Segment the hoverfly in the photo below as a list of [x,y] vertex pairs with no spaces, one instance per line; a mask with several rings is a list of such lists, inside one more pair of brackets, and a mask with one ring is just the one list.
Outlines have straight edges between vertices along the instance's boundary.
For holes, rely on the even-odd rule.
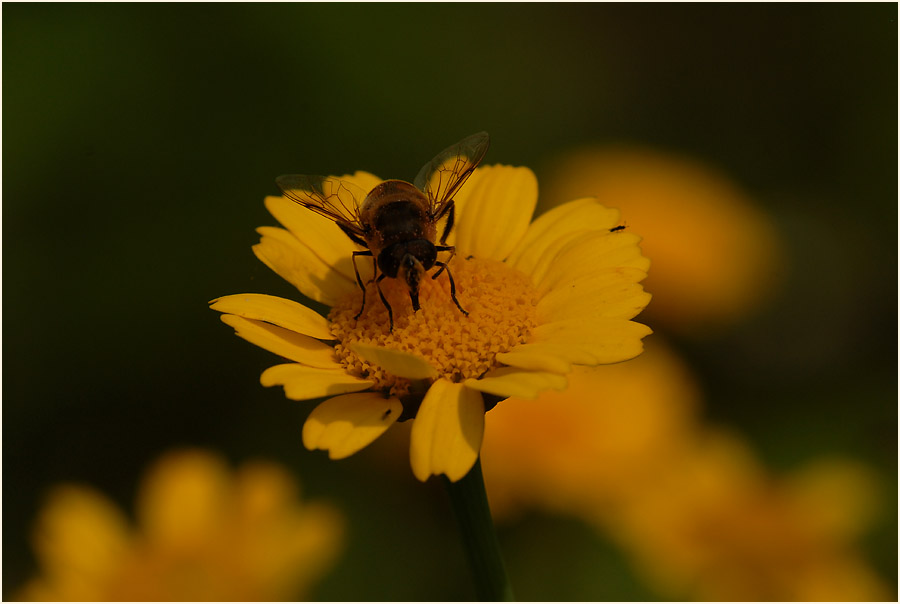
[[[305,207],[332,220],[351,240],[368,249],[351,253],[357,282],[363,293],[362,307],[354,318],[359,319],[365,307],[365,287],[356,264],[357,256],[371,256],[375,267],[375,286],[388,313],[391,331],[393,327],[393,311],[379,285],[384,278],[398,278],[407,285],[414,312],[420,309],[418,297],[420,282],[431,268],[439,268],[430,278],[435,279],[445,270],[448,274],[452,300],[464,315],[468,315],[457,300],[455,284],[447,264],[455,254],[455,246],[446,245],[446,241],[454,225],[455,211],[454,197],[485,156],[489,145],[489,134],[482,132],[468,137],[444,150],[422,167],[412,184],[402,180],[386,180],[368,192],[351,183],[332,177],[301,175],[285,175],[277,177],[276,182],[284,196]],[[438,221],[447,218],[439,240],[436,239]],[[446,263],[437,259],[438,252],[450,252]]]

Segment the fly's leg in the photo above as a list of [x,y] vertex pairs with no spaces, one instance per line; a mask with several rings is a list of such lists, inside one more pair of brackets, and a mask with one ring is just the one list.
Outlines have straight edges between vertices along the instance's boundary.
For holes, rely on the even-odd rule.
[[364,238],[357,234],[349,228],[344,224],[340,222],[336,222],[337,226],[354,242],[361,246],[366,247],[368,245]]
[[440,262],[435,262],[435,265],[441,267],[437,274],[433,278],[437,276],[440,272],[446,269],[448,276],[450,284],[451,297],[454,302],[460,311],[466,316],[468,316],[468,312],[462,308],[456,296],[456,292],[455,283],[448,267],[446,263]]
[[[448,264],[456,254],[456,250],[455,246],[440,245],[435,247],[437,251],[450,251],[450,256],[446,263],[437,261],[434,264],[440,268],[431,278],[436,279],[446,269],[449,279],[452,299],[461,312],[468,317],[468,312],[461,307],[456,296],[455,282],[449,269]],[[451,208],[448,223],[452,225],[453,217],[453,209]],[[446,238],[448,229],[446,229],[442,239]]]
[[[448,214],[447,222],[444,228],[440,239],[441,247],[445,246],[448,237],[454,225],[455,219],[455,201],[451,200],[443,212]],[[440,219],[441,216],[437,216],[435,220]]]
[[365,297],[366,289],[363,283],[356,264],[356,260],[357,256],[373,256],[372,252],[368,250],[363,251],[353,251],[351,257],[357,282],[362,291],[363,297],[363,301],[361,309],[354,318],[354,320],[358,320],[362,313],[365,307]]
[[441,267],[433,276],[432,274],[432,279],[436,279],[446,268],[449,276],[449,270],[447,267],[447,263],[449,263],[455,255],[456,251],[455,246],[450,246],[442,245],[440,246],[435,246],[436,251],[449,251],[451,254],[446,263],[440,262],[435,262],[435,266]]
[[380,283],[387,275],[383,273],[375,280],[376,288],[381,299],[384,305],[388,312],[389,317],[390,331],[393,332],[393,320],[392,309],[385,296],[380,288]]

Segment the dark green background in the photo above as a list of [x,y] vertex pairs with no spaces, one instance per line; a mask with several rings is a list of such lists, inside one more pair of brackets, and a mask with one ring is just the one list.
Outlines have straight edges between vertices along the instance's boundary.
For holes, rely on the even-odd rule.
[[[262,454],[298,469],[308,495],[332,498],[348,513],[352,540],[340,564],[314,595],[325,600],[457,600],[474,596],[439,483],[419,485],[408,472],[386,472],[362,454],[336,465],[301,448],[299,427],[311,406],[285,400],[280,390],[260,388],[257,376],[273,357],[235,338],[205,303],[216,296],[250,290],[290,296],[292,291],[250,253],[257,225],[273,224],[261,203],[279,173],[340,173],[361,169],[410,180],[422,164],[447,145],[481,129],[492,133],[489,161],[542,167],[561,150],[587,142],[631,141],[691,154],[727,171],[773,213],[788,248],[793,276],[772,309],[710,341],[678,340],[708,393],[707,417],[742,429],[773,470],[788,470],[823,454],[841,454],[865,460],[885,476],[885,518],[866,542],[867,556],[895,586],[897,563],[897,8],[896,4],[710,5],[4,4],[3,18],[3,594],[8,595],[33,569],[25,535],[45,488],[59,480],[86,480],[129,508],[138,474],[160,452],[180,444],[212,446],[236,461]],[[636,582],[619,552],[572,520],[535,515],[500,534],[519,599],[650,599],[658,597]]]

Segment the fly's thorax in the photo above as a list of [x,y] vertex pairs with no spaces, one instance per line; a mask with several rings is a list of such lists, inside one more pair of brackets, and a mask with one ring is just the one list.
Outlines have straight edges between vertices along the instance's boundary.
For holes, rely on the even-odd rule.
[[433,242],[436,233],[431,214],[431,204],[425,194],[410,183],[397,180],[389,180],[378,185],[368,194],[361,207],[360,220],[367,234],[366,239],[369,247],[377,257],[384,248],[396,243],[422,239]]

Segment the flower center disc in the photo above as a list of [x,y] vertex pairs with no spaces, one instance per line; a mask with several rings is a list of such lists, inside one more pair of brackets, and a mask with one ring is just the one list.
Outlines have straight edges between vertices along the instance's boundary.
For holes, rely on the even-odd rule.
[[393,311],[394,327],[391,333],[388,314],[372,281],[366,286],[364,311],[358,320],[354,319],[362,304],[362,293],[358,291],[337,303],[330,312],[331,330],[340,343],[335,346],[337,358],[350,374],[376,381],[375,389],[389,391],[392,396],[404,396],[409,390],[409,380],[394,376],[364,360],[348,348],[349,344],[358,343],[408,352],[424,358],[445,378],[455,382],[480,377],[489,370],[498,366],[495,356],[526,342],[536,323],[535,316],[536,296],[529,277],[501,262],[474,258],[467,260],[456,257],[450,264],[459,305],[469,313],[466,317],[451,299],[449,278],[445,270],[435,281],[431,277],[439,270],[435,267],[421,281],[419,292],[420,310],[414,313],[406,284],[398,279],[384,278],[379,285]]

